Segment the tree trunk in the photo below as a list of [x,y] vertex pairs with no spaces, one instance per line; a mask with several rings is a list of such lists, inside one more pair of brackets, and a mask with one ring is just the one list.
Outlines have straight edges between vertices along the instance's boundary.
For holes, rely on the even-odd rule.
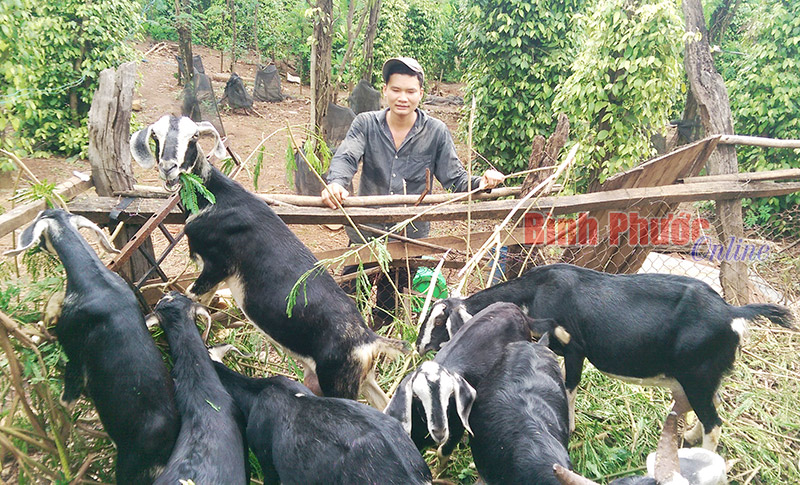
[[367,29],[365,34],[364,49],[364,56],[365,64],[364,71],[362,78],[373,84],[372,76],[374,61],[373,57],[374,53],[374,43],[377,32],[377,27],[381,5],[381,0],[371,0]]
[[236,11],[235,4],[235,0],[228,0],[228,4],[231,15],[232,23],[232,34],[231,55],[231,59],[230,72],[234,73],[237,56],[236,53],[237,34]]
[[[709,33],[706,28],[701,0],[683,0],[682,5],[688,37],[687,38],[684,62],[692,93],[697,103],[697,109],[707,136],[717,134],[733,134],[733,124],[728,95],[723,79],[714,66],[709,43]],[[746,304],[749,299],[747,265],[742,261],[722,261],[720,276],[724,298],[739,305]],[[743,237],[743,226],[741,201],[717,201],[717,233],[723,243]],[[707,161],[708,175],[729,174],[738,172],[738,164],[734,145],[718,145]]]
[[[191,29],[187,20],[181,17],[182,9],[182,4],[180,0],[175,1],[177,23],[176,28],[179,38],[179,52],[183,66],[183,70],[185,74],[185,79],[181,80],[180,75],[178,81],[179,85],[192,85],[193,77],[193,58],[191,38]],[[184,3],[183,7],[188,7]]]
[[331,77],[332,55],[332,19],[333,5],[332,0],[318,0],[317,5],[318,13],[314,23],[311,59],[311,86],[312,90],[311,121],[313,129],[325,139],[323,128],[323,121],[327,113],[328,104],[332,101]]
[[[130,123],[136,70],[135,63],[129,62],[121,65],[116,73],[113,68],[106,69],[100,73],[99,86],[93,97],[89,113],[88,127],[89,131],[88,157],[92,170],[92,178],[98,196],[114,196],[114,192],[131,191],[135,181],[132,171],[129,145],[130,133]],[[135,281],[149,269],[150,265],[142,254],[137,251],[120,271],[125,276],[131,281]],[[117,248],[122,248],[141,226],[127,224],[122,233],[114,242]],[[154,255],[152,241],[148,238],[142,245],[142,249]]]

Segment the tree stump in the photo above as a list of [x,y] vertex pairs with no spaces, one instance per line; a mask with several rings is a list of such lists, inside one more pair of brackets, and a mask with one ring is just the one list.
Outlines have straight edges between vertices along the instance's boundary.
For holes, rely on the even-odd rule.
[[[88,120],[89,135],[88,156],[92,171],[92,178],[98,196],[114,196],[115,192],[132,191],[134,182],[129,145],[130,135],[130,123],[136,68],[133,62],[121,64],[117,72],[112,67],[100,73],[99,86],[93,97]],[[136,252],[119,272],[131,281],[136,281],[150,268],[150,264],[141,252]],[[127,224],[114,242],[116,248],[122,248],[137,232],[142,225]],[[152,241],[149,237],[142,244],[141,248],[149,254],[154,256]]]

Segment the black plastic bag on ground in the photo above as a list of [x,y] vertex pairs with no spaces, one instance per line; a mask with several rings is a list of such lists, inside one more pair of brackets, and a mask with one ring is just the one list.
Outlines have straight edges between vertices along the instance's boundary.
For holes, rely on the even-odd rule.
[[230,107],[235,109],[239,108],[248,109],[252,109],[253,103],[253,98],[248,94],[243,81],[236,73],[232,73],[226,84],[222,100],[220,102],[226,102]]
[[352,109],[345,107],[329,103],[328,107],[328,111],[323,121],[323,127],[326,134],[326,142],[333,153],[338,146],[344,139],[356,114]]
[[[193,70],[202,74],[205,74],[203,63],[200,55],[193,55],[192,60],[193,66]],[[179,71],[178,73],[179,79],[186,79],[185,68],[182,61],[182,56],[176,55],[175,57],[177,61]]]
[[349,106],[355,114],[367,111],[374,111],[380,109],[380,99],[381,95],[379,91],[373,88],[368,81],[362,79],[356,85],[348,99]]
[[197,122],[202,121],[207,121],[213,124],[221,136],[225,137],[225,131],[220,118],[215,94],[211,85],[209,78],[204,74],[195,70],[193,80],[193,82],[184,86],[183,95],[182,114]]
[[284,96],[281,92],[280,76],[275,65],[271,65],[260,67],[256,74],[253,96],[256,101],[279,102],[283,100]]

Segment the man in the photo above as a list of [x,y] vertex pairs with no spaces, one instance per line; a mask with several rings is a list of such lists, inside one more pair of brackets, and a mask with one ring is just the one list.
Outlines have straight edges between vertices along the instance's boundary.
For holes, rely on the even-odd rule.
[[[357,171],[359,160],[364,164],[360,182],[359,195],[421,194],[426,188],[426,169],[437,178],[445,189],[457,192],[467,191],[470,184],[469,176],[458,158],[451,135],[445,124],[419,109],[419,104],[423,96],[424,71],[417,61],[408,57],[387,59],[382,70],[384,83],[383,92],[388,108],[377,111],[361,113],[354,120],[345,138],[331,160],[327,186],[321,194],[323,202],[330,208],[337,208],[335,200],[342,201],[349,196],[348,186]],[[492,189],[504,180],[504,176],[496,170],[488,170],[480,177],[472,177],[471,188]],[[429,222],[416,222],[406,227],[406,237],[425,238],[429,232]],[[347,231],[351,242],[363,243],[354,230],[348,227]],[[379,283],[378,307],[385,303],[385,295]],[[394,224],[381,224],[372,226],[388,231]],[[363,234],[367,238],[375,234]]]

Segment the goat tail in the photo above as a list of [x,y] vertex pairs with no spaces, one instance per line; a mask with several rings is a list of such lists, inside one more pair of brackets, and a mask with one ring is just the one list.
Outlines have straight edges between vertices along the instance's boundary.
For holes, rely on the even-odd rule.
[[737,308],[739,316],[751,320],[758,316],[765,317],[775,324],[779,325],[783,327],[793,329],[794,315],[787,307],[775,304],[750,304]]
[[377,336],[373,347],[375,354],[382,353],[391,358],[401,355],[408,355],[411,351],[411,347],[409,343],[404,340],[388,338],[380,336]]

